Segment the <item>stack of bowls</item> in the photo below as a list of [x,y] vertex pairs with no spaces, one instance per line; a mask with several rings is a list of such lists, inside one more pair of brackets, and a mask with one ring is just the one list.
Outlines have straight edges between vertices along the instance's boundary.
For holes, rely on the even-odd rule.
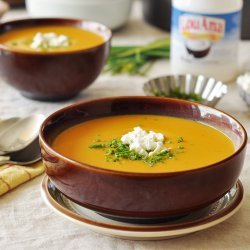
[[94,20],[103,24],[112,29],[116,29],[122,26],[127,22],[131,8],[132,4],[132,0],[72,0],[68,1],[64,0],[26,0],[27,9],[30,15],[34,17],[59,17],[80,18]]

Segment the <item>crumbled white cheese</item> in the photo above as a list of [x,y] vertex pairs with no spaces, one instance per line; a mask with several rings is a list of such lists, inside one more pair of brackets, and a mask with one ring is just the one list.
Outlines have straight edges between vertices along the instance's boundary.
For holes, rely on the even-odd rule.
[[53,32],[45,33],[38,32],[33,38],[32,42],[30,46],[31,48],[36,49],[43,48],[45,49],[50,48],[61,47],[65,47],[69,46],[69,39],[67,36],[63,35],[57,35],[57,34]]
[[135,127],[133,131],[126,134],[121,137],[121,141],[125,144],[129,145],[130,150],[134,150],[140,155],[147,157],[147,156],[151,156],[156,154],[167,150],[163,143],[164,141],[164,135],[160,133],[156,133],[153,131],[149,131],[148,133],[140,127]]
[[245,74],[238,77],[237,79],[237,83],[241,88],[249,93],[250,93],[250,71],[249,73],[245,73]]

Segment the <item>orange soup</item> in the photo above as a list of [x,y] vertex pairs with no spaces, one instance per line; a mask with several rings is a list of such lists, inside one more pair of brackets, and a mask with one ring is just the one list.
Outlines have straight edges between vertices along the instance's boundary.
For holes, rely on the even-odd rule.
[[[69,128],[57,136],[52,146],[59,153],[71,159],[81,162],[107,169],[129,172],[156,173],[169,172],[175,172],[200,168],[205,166],[222,160],[233,154],[235,150],[232,142],[226,135],[211,127],[197,122],[185,119],[165,116],[151,115],[119,115],[91,120]],[[136,125],[147,131],[152,131],[164,134],[164,146],[171,152],[170,157],[166,157],[161,159],[154,164],[149,164],[144,160],[135,160],[127,159],[122,157],[114,160],[114,154],[112,155],[113,148],[108,148],[109,142],[114,139],[119,140],[125,134],[133,130]],[[110,151],[112,157],[110,158]]]
[[[74,51],[91,48],[99,45],[103,43],[104,39],[102,36],[90,31],[75,27],[67,26],[36,26],[38,27],[24,28],[11,31],[5,33],[0,36],[0,43],[14,50],[17,50],[29,52],[34,52],[34,51],[43,53],[50,52]],[[68,38],[68,46],[49,46],[48,48],[44,48],[40,46],[35,47],[35,48],[31,46],[32,42],[33,42],[34,38],[38,33],[43,34],[55,33],[58,36],[62,35]]]

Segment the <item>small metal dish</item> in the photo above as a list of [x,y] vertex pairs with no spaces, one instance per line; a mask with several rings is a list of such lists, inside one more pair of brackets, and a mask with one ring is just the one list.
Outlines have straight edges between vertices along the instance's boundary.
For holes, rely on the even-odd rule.
[[240,92],[240,95],[244,101],[245,101],[248,106],[250,107],[250,93],[249,93],[245,90],[240,87],[239,94]]
[[222,97],[227,93],[227,87],[224,83],[213,78],[207,78],[202,75],[194,76],[196,75],[187,74],[185,75],[169,75],[156,78],[152,79],[145,83],[143,89],[146,95],[151,96],[158,96],[169,97],[194,101],[213,107],[217,104]]
[[250,72],[248,72],[243,75],[240,75],[237,79],[236,83],[237,83],[239,89],[239,93],[242,98],[250,108]]

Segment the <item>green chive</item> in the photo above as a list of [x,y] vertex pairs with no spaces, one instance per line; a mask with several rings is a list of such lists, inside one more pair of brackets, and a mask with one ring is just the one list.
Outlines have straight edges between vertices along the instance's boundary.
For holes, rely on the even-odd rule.
[[183,137],[182,136],[178,136],[180,137],[177,137],[177,142],[180,143],[184,141]]

